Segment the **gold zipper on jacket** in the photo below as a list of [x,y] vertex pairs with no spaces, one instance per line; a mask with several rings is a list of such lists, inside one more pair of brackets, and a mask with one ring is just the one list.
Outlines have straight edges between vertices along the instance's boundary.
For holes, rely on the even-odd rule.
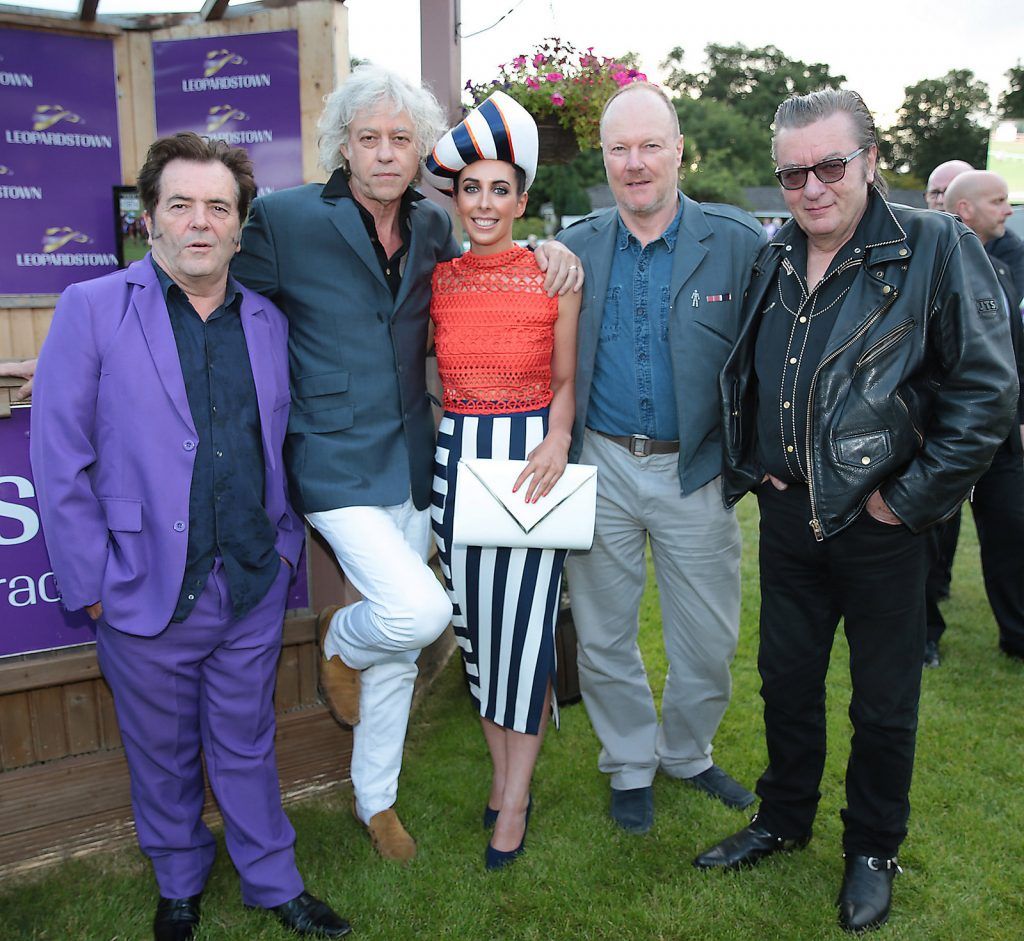
[[812,377],[809,389],[806,428],[806,450],[808,465],[808,486],[812,518],[809,523],[816,541],[821,542],[824,538],[817,511],[814,489],[814,467],[811,437],[814,391],[817,378],[823,367],[842,353],[873,326],[886,312],[898,296],[899,291],[894,288],[886,303],[877,311],[846,341],[831,354],[820,362]]

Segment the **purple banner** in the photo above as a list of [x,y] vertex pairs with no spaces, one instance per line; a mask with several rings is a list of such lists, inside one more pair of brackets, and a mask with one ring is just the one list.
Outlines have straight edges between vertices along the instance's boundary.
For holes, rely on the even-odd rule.
[[[95,634],[91,621],[84,611],[68,613],[61,604],[40,526],[39,511],[29,457],[30,408],[14,406],[10,419],[0,419],[0,657],[62,648],[93,642]],[[298,573],[289,590],[287,609],[309,608],[306,555],[303,550],[298,567]]]
[[29,461],[28,439],[30,410],[26,407],[14,407],[10,419],[0,419],[0,656],[60,648],[93,641],[95,634],[89,617],[82,611],[69,614],[61,605],[41,530],[34,483]]
[[153,42],[154,82],[157,132],[160,136],[188,130],[246,148],[253,160],[260,194],[303,183],[299,86],[298,31],[288,31]]
[[111,204],[111,187],[121,182],[114,53],[111,39],[66,36],[26,30],[0,29],[0,216],[0,294],[58,293],[71,283],[96,277],[118,268]]

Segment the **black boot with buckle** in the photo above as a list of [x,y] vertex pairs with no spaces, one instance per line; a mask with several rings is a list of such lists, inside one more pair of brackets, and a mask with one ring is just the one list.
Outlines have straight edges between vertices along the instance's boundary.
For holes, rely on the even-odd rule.
[[845,931],[860,932],[879,927],[887,921],[890,911],[892,883],[896,874],[902,872],[895,857],[889,858],[845,854],[845,873],[838,899],[840,925]]

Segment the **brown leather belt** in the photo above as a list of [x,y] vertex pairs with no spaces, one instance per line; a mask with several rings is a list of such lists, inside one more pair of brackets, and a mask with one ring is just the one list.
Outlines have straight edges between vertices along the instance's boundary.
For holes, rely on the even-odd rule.
[[656,440],[644,435],[620,436],[597,432],[603,437],[625,448],[631,454],[636,457],[644,457],[654,454],[670,454],[679,452],[680,445],[678,440]]

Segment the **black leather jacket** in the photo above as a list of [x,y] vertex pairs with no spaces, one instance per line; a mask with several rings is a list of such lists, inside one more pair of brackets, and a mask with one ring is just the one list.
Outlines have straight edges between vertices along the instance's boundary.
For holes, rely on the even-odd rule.
[[[979,239],[952,215],[887,204],[872,192],[864,221],[867,225],[865,260],[840,310],[821,361],[812,380],[807,413],[810,472],[811,529],[819,540],[840,532],[855,519],[876,487],[892,511],[915,533],[951,515],[986,468],[1011,427],[1019,392],[1004,299]],[[758,255],[745,299],[743,328],[720,377],[724,425],[723,499],[729,507],[760,483],[765,473],[758,463],[756,435],[757,386],[754,356],[762,306],[797,223],[790,221]]]

